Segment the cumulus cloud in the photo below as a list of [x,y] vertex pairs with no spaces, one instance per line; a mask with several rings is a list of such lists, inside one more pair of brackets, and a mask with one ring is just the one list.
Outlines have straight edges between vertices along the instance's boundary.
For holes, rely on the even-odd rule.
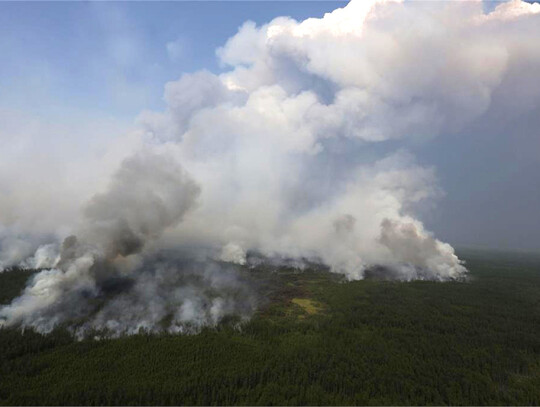
[[[249,252],[270,258],[320,262],[351,280],[377,275],[400,280],[428,279],[441,281],[460,278],[467,272],[451,246],[436,239],[423,225],[418,215],[421,207],[442,197],[434,168],[425,168],[406,148],[429,137],[448,137],[475,129],[488,129],[493,122],[513,119],[539,105],[540,82],[531,80],[540,69],[540,50],[531,41],[540,28],[538,6],[516,0],[499,6],[486,15],[480,2],[412,2],[377,0],[357,0],[320,18],[312,18],[299,22],[283,16],[259,27],[249,21],[216,52],[226,71],[219,75],[206,71],[187,74],[165,86],[166,111],[142,113],[137,123],[146,145],[164,155],[137,156],[124,162],[105,194],[97,194],[87,206],[76,238],[65,239],[55,268],[39,273],[19,298],[0,312],[7,324],[22,323],[46,331],[58,323],[92,315],[87,325],[94,329],[107,328],[115,332],[133,332],[140,327],[156,330],[163,318],[172,319],[169,329],[182,331],[194,326],[217,323],[224,315],[252,308],[254,301],[239,302],[233,291],[243,290],[225,270],[165,264],[158,266],[148,261],[159,250],[199,253],[200,257],[249,266]],[[108,299],[97,314],[89,301],[77,301],[83,296]],[[43,250],[33,258],[54,258]]]

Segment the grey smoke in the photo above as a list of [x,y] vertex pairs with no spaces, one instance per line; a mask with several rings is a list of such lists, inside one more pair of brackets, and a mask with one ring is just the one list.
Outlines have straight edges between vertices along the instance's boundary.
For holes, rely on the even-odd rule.
[[[138,149],[157,153],[139,153],[124,161],[105,192],[95,195],[82,209],[75,199],[63,218],[57,210],[43,211],[23,204],[24,190],[10,184],[13,198],[1,202],[2,237],[32,235],[32,227],[58,235],[50,225],[51,219],[67,225],[64,243],[50,241],[28,245],[20,239],[2,245],[4,265],[13,261],[52,267],[36,275],[19,298],[0,311],[4,324],[30,326],[45,332],[57,325],[80,319],[86,320],[72,329],[134,333],[138,328],[188,332],[235,314],[248,316],[255,305],[235,270],[261,262],[299,267],[316,262],[352,280],[376,275],[399,280],[426,279],[440,281],[461,279],[467,271],[451,246],[439,240],[422,224],[421,215],[445,195],[438,186],[436,168],[423,166],[409,151],[411,146],[433,137],[449,138],[494,125],[503,126],[538,105],[539,85],[526,72],[540,72],[540,50],[531,39],[539,32],[540,6],[516,0],[498,5],[492,13],[484,13],[481,2],[410,2],[379,0],[357,0],[320,18],[297,21],[283,16],[261,26],[248,22],[216,52],[226,71],[218,75],[205,71],[187,74],[165,86],[166,109],[162,112],[142,112],[132,136],[110,150],[125,158]],[[157,263],[152,260],[157,253],[191,252],[198,260],[193,263],[168,259]],[[76,226],[72,216],[81,208],[82,219]],[[58,202],[58,193],[49,193],[47,202]],[[228,269],[216,260],[233,264]],[[74,193],[65,188],[66,197]]]
[[[193,208],[201,190],[185,171],[169,156],[143,152],[125,160],[113,177],[109,188],[103,193],[95,195],[86,207],[78,236],[72,235],[64,239],[58,258],[47,252],[54,248],[49,246],[39,248],[34,257],[36,265],[46,259],[55,261],[53,268],[36,274],[21,296],[10,305],[1,309],[0,315],[5,325],[19,324],[32,327],[42,332],[48,332],[56,325],[86,317],[95,311],[96,301],[138,287],[135,273],[142,261],[141,254],[147,244],[158,238],[165,229],[179,223],[186,212]],[[110,328],[114,333],[119,330]],[[109,308],[107,304],[102,312]]]
[[166,259],[153,258],[149,259],[131,275],[129,280],[108,281],[111,285],[116,284],[100,309],[86,318],[83,324],[74,328],[75,333],[82,336],[90,332],[103,331],[112,336],[137,333],[141,329],[147,332],[196,333],[206,326],[215,326],[226,316],[234,317],[240,322],[250,317],[256,307],[258,300],[250,286],[240,275],[235,267],[213,262],[204,262],[188,261],[168,255]]

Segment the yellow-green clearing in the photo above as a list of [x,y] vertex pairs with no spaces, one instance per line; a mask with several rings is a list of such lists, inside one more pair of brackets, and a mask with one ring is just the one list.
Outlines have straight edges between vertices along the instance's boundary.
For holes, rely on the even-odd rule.
[[322,305],[318,303],[309,299],[301,298],[295,298],[290,301],[295,304],[299,306],[307,313],[311,315],[316,314],[322,309]]

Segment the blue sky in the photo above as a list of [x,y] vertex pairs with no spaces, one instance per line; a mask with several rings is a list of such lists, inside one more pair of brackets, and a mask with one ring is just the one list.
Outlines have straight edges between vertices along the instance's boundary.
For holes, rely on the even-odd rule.
[[[343,2],[146,2],[2,3],[0,17],[0,50],[4,60],[0,67],[0,103],[12,106],[21,106],[38,114],[69,107],[108,113],[117,117],[134,118],[142,109],[158,109],[164,107],[162,100],[163,86],[167,81],[178,79],[183,72],[192,72],[203,68],[216,72],[221,71],[214,51],[234,34],[243,22],[250,20],[260,24],[282,15],[303,19],[312,16],[319,16],[347,3]],[[32,98],[26,94],[32,88]]]

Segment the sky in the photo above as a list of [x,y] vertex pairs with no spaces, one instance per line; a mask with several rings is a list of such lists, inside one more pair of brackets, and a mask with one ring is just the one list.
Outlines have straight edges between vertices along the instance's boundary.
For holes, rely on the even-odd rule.
[[[261,24],[280,16],[291,16],[298,19],[321,15],[347,3],[338,1],[296,2],[205,2],[13,2],[2,2],[0,48],[4,61],[0,68],[1,103],[11,106],[22,106],[40,113],[53,109],[73,108],[103,115],[109,115],[131,121],[141,110],[163,108],[163,87],[166,82],[179,78],[182,73],[205,69],[215,72],[222,71],[215,52],[247,19]],[[30,85],[34,94],[30,101],[26,94]]]
[[[216,51],[249,19],[259,26],[279,16],[289,16],[299,21],[311,17],[322,17],[324,13],[344,6],[346,2],[305,1],[283,2],[79,2],[30,3],[2,2],[0,6],[0,117],[4,125],[0,141],[14,162],[34,161],[35,165],[61,165],[65,145],[82,156],[106,156],[97,140],[113,140],[122,136],[136,122],[143,111],[165,109],[164,87],[167,82],[177,80],[184,74],[204,69],[220,74],[228,69],[216,56]],[[503,125],[470,127],[449,137],[436,137],[406,146],[420,165],[434,168],[441,194],[431,206],[422,209],[422,221],[437,237],[454,245],[506,249],[540,250],[540,110],[538,103]],[[531,78],[537,78],[537,73],[523,72]],[[81,182],[85,182],[85,176],[80,174]]]

